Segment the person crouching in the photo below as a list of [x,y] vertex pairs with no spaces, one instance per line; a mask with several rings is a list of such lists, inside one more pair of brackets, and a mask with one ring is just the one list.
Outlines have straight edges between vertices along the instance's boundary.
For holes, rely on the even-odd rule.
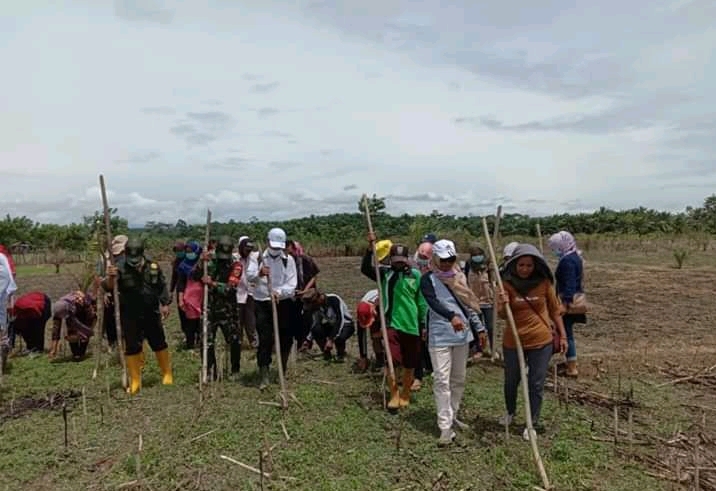
[[72,353],[72,359],[79,362],[85,357],[90,338],[93,334],[92,328],[97,318],[92,298],[80,291],[75,291],[60,298],[52,307],[53,328],[51,337],[52,341],[49,357],[54,358],[57,354],[61,337],[62,325],[64,320],[66,331],[65,338],[68,342]]
[[377,305],[379,293],[377,289],[372,289],[365,293],[356,307],[356,315],[358,326],[357,333],[359,349],[359,358],[356,363],[355,370],[358,372],[365,372],[368,368],[369,364],[368,355],[368,337],[370,336],[373,352],[375,356],[375,369],[382,369],[385,364],[385,352],[383,347],[380,323],[377,319]]
[[336,361],[341,362],[345,360],[346,352],[346,342],[355,332],[355,324],[349,309],[341,297],[336,294],[324,294],[313,287],[303,292],[302,299],[305,309],[312,314],[311,328],[305,344],[309,345],[312,340],[316,341],[323,353],[326,360],[332,359],[332,349],[336,348]]

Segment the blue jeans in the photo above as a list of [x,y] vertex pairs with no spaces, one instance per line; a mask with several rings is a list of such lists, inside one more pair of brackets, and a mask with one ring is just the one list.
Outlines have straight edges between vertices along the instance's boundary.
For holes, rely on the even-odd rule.
[[563,321],[567,338],[567,342],[566,361],[576,361],[577,357],[576,347],[576,343],[574,337],[574,331],[575,317],[568,315],[563,315]]
[[[491,306],[481,306],[481,319],[487,331],[488,345],[491,352],[493,351],[493,341],[494,337],[493,332],[494,308]],[[475,340],[470,343],[471,353],[479,353],[483,351],[479,344],[477,331],[473,331],[473,333]]]
[[[538,424],[544,392],[544,386],[548,370],[548,365],[553,352],[552,343],[541,348],[525,350],[526,363],[529,369],[528,378],[529,399],[532,419],[534,425]],[[515,416],[518,390],[521,379],[518,354],[516,349],[503,348],[504,360],[504,394],[507,413]]]

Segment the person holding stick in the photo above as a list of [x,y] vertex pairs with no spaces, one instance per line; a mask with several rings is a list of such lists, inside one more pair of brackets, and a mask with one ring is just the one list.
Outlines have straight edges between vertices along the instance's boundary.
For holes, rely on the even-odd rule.
[[[489,348],[490,354],[493,350],[494,332],[493,333],[494,311],[494,287],[493,289],[494,277],[492,272],[488,266],[487,255],[482,247],[475,243],[470,245],[469,251],[470,259],[465,263],[464,272],[469,286],[473,292],[480,300],[480,311],[482,316],[482,320],[487,330],[488,343],[485,348]],[[481,358],[487,349],[484,349],[474,340],[471,346],[472,360],[476,361]]]
[[[537,248],[530,244],[519,244],[514,250],[512,256],[505,264],[502,279],[505,290],[499,293],[497,315],[503,319],[507,318],[507,304],[511,309],[528,368],[528,382],[529,402],[534,430],[541,433],[544,429],[539,419],[549,361],[553,354],[553,340],[552,323],[556,326],[560,341],[559,351],[565,353],[567,346],[565,331],[561,315],[561,305],[556,295],[553,276],[547,263]],[[521,375],[516,343],[511,329],[506,329],[503,336],[504,370],[504,394],[507,413],[501,420],[501,424],[508,426],[512,423],[516,412],[517,395]],[[523,438],[528,441],[530,435],[525,427]]]
[[150,347],[154,351],[162,376],[162,384],[167,385],[173,384],[173,378],[171,362],[162,321],[169,316],[171,300],[166,279],[159,265],[145,256],[145,242],[138,238],[130,238],[126,245],[124,258],[114,265],[107,268],[107,277],[102,283],[102,288],[106,291],[112,291],[116,285],[122,300],[120,304],[122,333],[125,343],[125,353],[129,382],[127,390],[130,394],[135,394],[141,389],[141,379],[143,344],[145,337]]
[[[394,362],[402,366],[402,391],[399,391],[397,380],[389,378],[391,398],[387,405],[389,410],[395,410],[410,405],[411,389],[414,379],[414,374],[420,360],[421,334],[424,330],[427,310],[427,304],[420,290],[420,271],[410,266],[410,259],[408,247],[398,244],[393,244],[388,255],[391,268],[380,268],[381,297],[384,308],[390,353]],[[361,272],[372,281],[378,281],[373,264],[373,245],[376,239],[374,233],[368,233],[369,246],[362,260]]]
[[[267,235],[268,247],[257,259],[249,255],[249,262],[246,272],[248,282],[255,284],[254,295],[256,314],[256,327],[259,340],[257,351],[257,363],[259,371],[261,391],[269,386],[269,370],[275,343],[279,343],[282,365],[285,372],[294,337],[291,327],[294,297],[297,285],[297,272],[294,258],[285,252],[286,242],[286,232],[279,228],[272,228]],[[272,301],[276,302],[278,322],[279,339],[275,339],[273,325]],[[269,290],[269,275],[271,288]]]

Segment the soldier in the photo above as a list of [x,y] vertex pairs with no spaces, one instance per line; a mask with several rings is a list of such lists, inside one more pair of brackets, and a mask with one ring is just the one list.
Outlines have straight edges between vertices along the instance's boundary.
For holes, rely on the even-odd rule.
[[173,381],[171,362],[162,322],[169,314],[171,299],[164,274],[158,264],[145,256],[145,242],[138,238],[130,238],[125,246],[125,257],[115,265],[107,268],[108,277],[102,282],[103,290],[112,291],[116,285],[119,291],[122,329],[125,342],[125,352],[129,383],[127,391],[131,394],[137,393],[141,387],[141,378],[143,343],[145,337],[156,356],[161,372],[163,385],[171,385]]
[[221,329],[225,340],[229,346],[231,359],[231,370],[232,376],[238,375],[240,368],[241,346],[240,330],[238,324],[238,307],[236,294],[242,275],[243,267],[241,262],[233,260],[232,254],[234,245],[232,239],[226,235],[219,239],[211,258],[205,253],[204,260],[209,260],[208,269],[208,276],[204,277],[203,281],[209,288],[208,319],[209,323],[208,342],[208,369],[214,379],[217,379],[215,349],[216,330]]

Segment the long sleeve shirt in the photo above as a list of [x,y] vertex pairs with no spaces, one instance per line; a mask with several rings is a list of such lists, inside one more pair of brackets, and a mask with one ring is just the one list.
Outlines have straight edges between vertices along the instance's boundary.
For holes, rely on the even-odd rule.
[[253,251],[245,258],[239,257],[238,261],[242,264],[244,273],[241,278],[241,280],[237,288],[236,295],[237,303],[242,304],[246,303],[248,296],[253,296],[255,285],[255,278],[253,281],[249,281],[247,271],[248,271],[251,260],[258,261],[259,255],[259,251]]
[[64,319],[68,337],[79,336],[84,339],[88,339],[92,334],[92,328],[88,324],[92,324],[94,320],[92,315],[84,315],[82,319],[80,314],[88,314],[88,312],[80,312],[80,310],[73,300],[72,294],[63,297],[52,305],[53,326],[51,336],[52,341],[58,341],[61,337],[61,332],[62,322]]
[[248,282],[255,282],[255,287],[253,295],[256,301],[268,301],[272,297],[268,287],[268,281],[266,276],[260,276],[259,272],[262,266],[267,266],[270,270],[271,285],[274,292],[277,293],[279,300],[281,300],[293,298],[297,287],[297,280],[296,265],[293,258],[283,252],[275,257],[271,256],[268,250],[258,257],[260,260],[250,258],[246,273]]
[[8,323],[7,312],[8,302],[10,298],[18,289],[12,274],[12,269],[8,260],[4,254],[0,254],[0,329],[4,329]]

